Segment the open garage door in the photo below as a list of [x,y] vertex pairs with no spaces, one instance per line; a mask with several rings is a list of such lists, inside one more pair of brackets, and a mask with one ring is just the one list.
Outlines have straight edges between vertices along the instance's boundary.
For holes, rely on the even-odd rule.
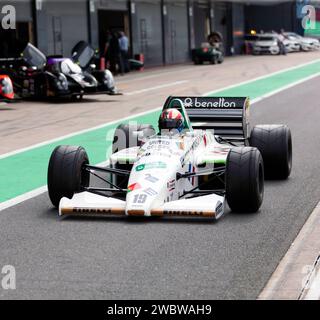
[[107,40],[107,32],[113,32],[124,31],[127,37],[130,38],[130,30],[129,15],[127,10],[123,11],[117,10],[98,10],[99,36],[99,44],[100,52],[103,53],[105,49],[105,45]]
[[207,38],[211,31],[210,28],[210,11],[208,3],[208,1],[201,1],[203,0],[194,3],[194,23],[195,41],[195,45],[196,47],[200,47],[202,43],[206,41]]

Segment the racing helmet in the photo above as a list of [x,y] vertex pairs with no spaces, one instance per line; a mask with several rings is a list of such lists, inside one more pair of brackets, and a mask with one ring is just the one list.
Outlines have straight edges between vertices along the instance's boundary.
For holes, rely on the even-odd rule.
[[172,109],[167,109],[163,111],[159,119],[159,130],[168,130],[175,129],[179,131],[181,133],[184,128],[184,119],[180,111],[176,110],[178,109],[170,108]]

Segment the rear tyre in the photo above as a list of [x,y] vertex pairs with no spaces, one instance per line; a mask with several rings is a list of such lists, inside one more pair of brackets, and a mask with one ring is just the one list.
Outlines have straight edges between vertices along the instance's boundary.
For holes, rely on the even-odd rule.
[[116,128],[112,145],[112,152],[115,153],[120,151],[124,149],[140,146],[142,142],[140,138],[147,138],[151,136],[157,134],[153,126],[144,124],[138,125],[121,124]]
[[230,209],[234,212],[257,212],[261,206],[264,194],[264,169],[262,157],[258,149],[249,147],[237,147],[230,150],[227,158],[225,179],[226,185],[226,196]]
[[203,64],[203,60],[201,59],[197,56],[195,57],[194,58],[194,63],[195,65],[199,65]]
[[[112,153],[118,152],[124,149],[141,146],[142,142],[141,138],[147,138],[156,134],[156,132],[153,126],[144,124],[138,125],[121,124],[116,128],[112,145]],[[128,183],[128,177],[114,175],[114,182],[118,187],[122,188],[126,188]],[[116,169],[131,170],[133,164],[129,162],[123,162],[121,163],[117,163],[115,166]]]
[[218,58],[216,56],[212,56],[211,58],[211,62],[210,60],[211,64],[213,64],[214,65],[218,63]]
[[222,53],[221,56],[218,60],[218,64],[222,64],[224,61],[224,56]]
[[290,175],[292,168],[292,138],[290,129],[285,125],[260,125],[253,128],[250,139],[250,145],[259,149],[262,155],[264,162],[266,179],[287,179]]
[[82,191],[83,187],[88,187],[90,178],[89,172],[83,170],[83,166],[90,163],[89,162],[88,156],[83,147],[69,146],[59,146],[54,149],[49,162],[47,180],[48,178],[48,191],[50,200],[55,207],[58,207],[62,197],[72,198],[75,193]]

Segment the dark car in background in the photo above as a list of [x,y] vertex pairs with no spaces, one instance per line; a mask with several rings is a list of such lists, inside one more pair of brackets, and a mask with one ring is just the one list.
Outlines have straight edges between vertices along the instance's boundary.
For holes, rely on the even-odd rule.
[[94,77],[97,81],[97,85],[95,93],[108,94],[110,95],[117,94],[117,90],[115,86],[114,78],[110,70],[106,69],[104,70],[98,70],[94,61],[98,59],[97,55],[97,51],[92,48],[86,41],[81,41],[76,44],[72,50],[72,55],[71,60],[79,66],[85,74],[88,74]]
[[217,32],[212,32],[208,37],[207,42],[202,43],[201,47],[192,50],[192,58],[193,62],[197,65],[199,64],[203,64],[204,62],[208,62],[213,64],[217,64],[217,63],[221,64],[224,60],[224,52],[223,39],[221,34]]
[[46,70],[47,62],[46,56],[39,50],[31,44],[29,42],[17,57],[5,58],[0,58],[0,73],[9,76],[13,83],[14,90],[18,97],[23,98],[41,99],[48,98],[54,98],[71,97],[75,94],[79,94],[79,92],[70,92],[68,81],[64,74],[60,72],[50,72]]

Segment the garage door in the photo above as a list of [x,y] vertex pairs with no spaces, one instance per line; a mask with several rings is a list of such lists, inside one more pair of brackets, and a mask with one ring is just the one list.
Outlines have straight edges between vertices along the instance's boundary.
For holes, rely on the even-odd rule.
[[166,63],[170,64],[183,62],[188,61],[189,57],[188,17],[187,4],[185,3],[168,3],[166,6],[164,19],[165,23],[165,57]]
[[163,63],[162,33],[161,8],[160,1],[155,0],[153,1],[141,1],[136,3],[134,8],[134,12],[132,15],[133,24],[134,54],[142,53],[145,57],[145,64],[150,66],[151,65],[159,65]]

